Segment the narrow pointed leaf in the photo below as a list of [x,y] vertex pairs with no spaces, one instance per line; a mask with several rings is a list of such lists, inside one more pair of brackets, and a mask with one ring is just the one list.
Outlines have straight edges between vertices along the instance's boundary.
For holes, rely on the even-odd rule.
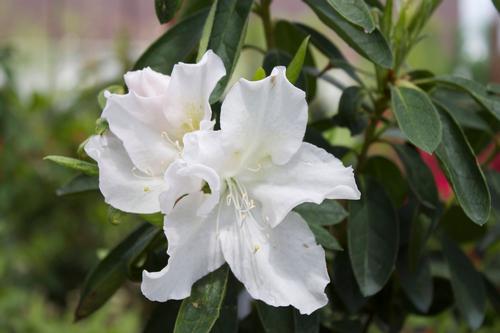
[[409,259],[408,253],[404,251],[398,260],[397,267],[400,279],[402,290],[420,312],[426,313],[429,309],[432,303],[433,295],[433,282],[431,272],[429,258],[424,256],[422,256],[414,269],[412,269]]
[[226,294],[221,307],[219,316],[215,323],[210,332],[213,333],[238,333],[238,296],[241,289],[238,281],[232,273],[229,273]]
[[266,73],[263,67],[259,67],[254,74],[254,75],[252,79],[254,81],[256,81],[264,79],[266,77]]
[[450,278],[456,305],[471,329],[477,329],[482,323],[484,319],[484,314],[486,303],[486,296],[484,283],[481,277],[467,257],[454,242],[443,237],[442,246],[443,244],[443,253],[446,259],[449,268]]
[[291,61],[287,67],[286,71],[286,75],[288,79],[292,84],[296,82],[299,77],[300,73],[301,73],[305,58],[310,37],[308,35],[302,42],[294,56]]
[[118,289],[125,281],[130,268],[138,258],[142,256],[150,245],[160,233],[161,230],[147,223],[140,225],[140,226],[115,247],[109,253],[104,259],[95,266],[86,279],[75,314],[77,320],[87,317],[103,305]]
[[441,141],[442,135],[442,126],[437,111],[432,102],[425,92],[414,86],[391,86],[391,92],[392,110],[396,117],[400,128],[404,134],[408,137],[409,141],[430,154],[435,150]]
[[323,227],[319,225],[313,224],[309,224],[309,226],[311,230],[315,236],[317,242],[325,248],[330,250],[339,251],[343,251],[342,247],[335,237],[328,231]]
[[88,175],[98,175],[99,173],[97,164],[84,161],[70,157],[53,155],[45,156],[44,159],[55,163],[64,167],[80,171]]
[[99,180],[97,176],[92,176],[81,174],[76,176],[68,182],[61,187],[56,190],[56,194],[59,196],[78,193],[83,192],[94,190],[99,190]]
[[161,24],[166,23],[172,19],[175,15],[176,11],[179,7],[181,0],[155,0],[155,8],[156,14],[158,19]]
[[373,180],[366,178],[363,188],[361,200],[350,202],[350,217],[348,225],[348,247],[353,271],[363,296],[370,296],[380,291],[387,281],[394,268],[398,246],[399,233],[396,212],[389,197],[381,186]]
[[392,54],[389,45],[380,31],[376,29],[371,33],[367,33],[360,27],[344,19],[328,2],[328,0],[304,0],[322,21],[336,32],[344,41],[361,55],[378,65],[385,68],[391,68],[393,63]]
[[226,292],[229,272],[228,265],[224,266],[204,277],[193,286],[190,296],[183,300],[176,320],[174,333],[187,333],[185,332],[207,333],[211,330],[219,316]]
[[393,145],[400,159],[404,166],[410,188],[420,202],[425,206],[432,209],[436,208],[438,203],[438,195],[433,175],[431,171],[421,158],[419,154],[415,149],[408,145]]
[[217,7],[218,0],[215,0],[212,4],[209,11],[208,16],[205,22],[203,29],[202,35],[200,41],[199,48],[198,46],[197,62],[199,62],[208,49],[208,45],[212,31],[212,30],[214,23],[215,15]]
[[352,23],[359,26],[365,30],[365,32],[370,33],[375,29],[375,24],[369,9],[364,0],[328,0],[328,3],[341,15],[347,20]]
[[204,24],[208,14],[208,9],[203,9],[184,19],[175,25],[166,32],[157,40],[143,53],[134,66],[134,71],[148,66],[157,71],[165,74],[169,74],[175,64],[181,61],[185,61],[196,49],[200,40]]
[[466,214],[472,221],[480,225],[486,223],[490,212],[491,202],[490,195],[483,172],[479,166],[472,149],[461,129],[451,115],[441,107],[440,109],[440,115],[443,126],[443,140],[436,153],[443,166],[448,179],[452,185],[458,201]]
[[343,221],[348,215],[346,211],[337,201],[333,200],[324,200],[321,204],[307,203],[302,204],[295,208],[294,210],[302,216],[306,220],[308,224],[313,225],[334,225],[339,223]]
[[222,60],[226,69],[227,74],[219,81],[210,98],[211,103],[218,101],[222,95],[228,83],[236,65],[246,33],[246,30],[253,3],[253,0],[219,0],[212,5],[216,7],[213,22],[208,43],[208,48],[214,51]]

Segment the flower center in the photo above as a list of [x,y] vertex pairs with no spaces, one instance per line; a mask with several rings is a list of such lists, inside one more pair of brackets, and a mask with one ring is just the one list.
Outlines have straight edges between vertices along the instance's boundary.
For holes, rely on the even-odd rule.
[[230,178],[226,180],[228,191],[226,199],[227,206],[233,205],[238,218],[238,222],[241,223],[255,206],[254,200],[249,198],[246,188],[235,179],[234,178]]

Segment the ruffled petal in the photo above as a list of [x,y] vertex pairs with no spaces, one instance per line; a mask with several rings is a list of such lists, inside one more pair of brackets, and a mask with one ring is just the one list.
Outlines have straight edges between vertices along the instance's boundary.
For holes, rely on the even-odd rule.
[[143,97],[150,97],[162,95],[165,95],[170,81],[170,77],[161,73],[156,72],[149,67],[147,67],[141,70],[129,71],[124,75],[124,79],[129,91],[133,92],[137,95]]
[[142,97],[132,91],[125,95],[108,94],[107,99],[107,103],[102,115],[103,118],[107,119],[110,128],[123,143],[125,149],[136,167],[148,174],[153,175],[162,175],[168,166],[178,155],[178,148],[174,142],[170,139],[167,130],[168,126],[167,121],[163,113],[164,96],[146,97]]
[[271,228],[268,224],[249,215],[241,224],[236,222],[233,211],[233,218],[227,218],[228,213],[232,208],[226,206],[226,218],[218,218],[221,222],[220,240],[223,254],[233,273],[245,286],[251,296],[273,306],[285,306],[292,305],[304,314],[309,314],[327,304],[328,300],[324,290],[329,281],[324,251],[322,247],[316,244],[314,236],[305,222],[299,215],[293,212],[286,217],[285,221],[275,228]]
[[225,141],[234,143],[246,164],[250,166],[266,156],[270,156],[273,162],[277,164],[285,164],[299,148],[305,132],[307,121],[307,105],[304,92],[291,84],[286,77],[284,67],[276,67],[268,78],[258,81],[248,81],[242,78],[234,85],[228,93],[221,107],[221,129],[225,136]]
[[288,213],[299,204],[306,202],[320,203],[325,199],[347,199],[356,200],[360,198],[360,193],[356,184],[352,168],[343,166],[342,162],[324,150],[308,143],[302,143],[301,147],[288,163],[280,166],[269,163],[262,165],[258,171],[248,171],[238,179],[245,184],[251,198],[256,199],[262,206],[263,218],[273,227],[279,224]]
[[161,177],[152,177],[136,169],[127,154],[121,142],[115,135],[108,131],[102,135],[92,136],[85,145],[85,150],[90,157],[97,161],[99,169],[99,187],[107,203],[116,208],[125,212],[145,214],[154,213],[160,211],[159,198],[160,193],[166,189],[166,185],[164,181]]
[[181,141],[184,134],[195,130],[211,128],[213,124],[210,121],[212,114],[209,102],[209,98],[217,83],[226,73],[222,60],[209,49],[197,64],[192,64],[180,63],[175,65],[172,71],[171,78],[167,93],[168,98],[166,102],[165,114],[171,126],[169,131],[174,139]]
[[190,295],[192,286],[197,280],[220,267],[224,262],[217,234],[217,210],[213,210],[208,216],[197,216],[193,214],[204,201],[206,195],[201,192],[196,192],[181,199],[169,215],[165,217],[164,228],[167,237],[169,258],[167,266],[159,272],[150,272],[144,271],[141,287],[142,293],[149,299],[155,301],[166,301],[170,299],[184,299]]

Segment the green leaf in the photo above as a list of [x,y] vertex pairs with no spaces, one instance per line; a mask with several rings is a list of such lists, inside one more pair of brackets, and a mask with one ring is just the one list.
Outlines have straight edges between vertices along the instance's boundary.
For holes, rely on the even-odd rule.
[[482,85],[474,81],[464,78],[460,77],[448,76],[439,76],[434,78],[434,82],[454,87],[464,91],[470,95],[479,104],[483,107],[489,112],[498,120],[500,120],[500,101],[488,96],[488,92],[486,88]]
[[415,86],[404,85],[406,86],[391,86],[391,94],[392,108],[402,132],[408,137],[409,141],[430,154],[435,150],[441,141],[442,137],[442,126],[436,109],[427,94],[422,91]]
[[387,193],[390,197],[395,207],[400,207],[402,204],[406,196],[408,186],[399,169],[391,160],[381,156],[373,156],[366,161],[363,171],[381,184],[382,184]]
[[258,314],[265,332],[268,333],[287,333],[294,332],[294,321],[292,309],[291,307],[274,307],[267,304],[261,301],[257,301],[256,304]]
[[97,176],[92,176],[81,174],[76,176],[64,185],[56,190],[56,194],[59,196],[63,196],[65,195],[83,192],[94,190],[99,190],[99,180]]
[[205,22],[200,42],[198,49],[197,62],[199,62],[202,58],[208,48],[208,44],[210,40],[210,36],[212,32],[218,0],[214,0],[214,1],[211,6],[210,9],[208,16]]
[[500,12],[500,0],[492,0],[493,3],[497,10],[498,11]]
[[429,309],[432,303],[433,295],[433,283],[430,264],[428,257],[421,257],[414,270],[408,259],[408,254],[404,250],[398,259],[397,269],[399,274],[401,286],[406,295],[420,312],[426,313]]
[[219,316],[220,312],[226,292],[227,283],[229,274],[229,267],[225,265],[204,277],[193,286],[190,296],[183,300],[177,318],[175,326],[174,333],[184,333],[189,332],[204,333],[208,333],[214,325]]
[[415,149],[408,145],[393,145],[393,147],[396,151],[405,169],[409,185],[410,188],[420,202],[426,207],[432,209],[436,208],[438,203],[438,195],[433,175],[431,171],[421,158],[419,154]]
[[208,43],[208,48],[214,51],[222,60],[227,71],[227,75],[221,79],[212,93],[210,100],[211,103],[218,101],[222,95],[228,83],[236,65],[245,37],[249,17],[252,8],[253,0],[219,0],[213,4],[216,6],[214,17],[213,24],[210,30],[210,35]]
[[325,248],[330,250],[339,251],[343,251],[342,247],[334,236],[329,233],[323,226],[314,224],[309,224],[309,226],[311,230],[315,236],[317,242]]
[[241,284],[239,284],[237,280],[232,273],[229,273],[227,285],[227,289],[225,297],[220,310],[220,314],[210,332],[213,333],[238,333],[238,310],[237,306],[238,300],[238,296],[240,289]]
[[180,0],[155,0],[155,9],[158,19],[161,24],[166,23],[172,19],[175,15],[176,11],[179,7],[181,2]]
[[92,163],[73,158],[62,156],[52,155],[44,157],[44,160],[52,161],[53,162],[64,167],[80,171],[85,174],[90,175],[99,175],[99,170],[97,164]]
[[142,257],[152,242],[161,234],[161,230],[154,227],[147,223],[141,225],[109,252],[107,256],[95,266],[86,278],[77,308],[75,314],[75,319],[78,320],[87,317],[102,306],[118,289],[125,281],[131,266],[133,266],[136,260]]
[[[269,75],[272,71],[275,66],[288,66],[288,65],[292,59],[290,55],[284,51],[278,50],[272,50],[265,54],[262,66]],[[309,92],[309,86],[307,86],[307,80],[305,76],[304,72],[302,72],[299,77],[295,84],[296,87],[305,91],[308,96],[312,93]]]
[[303,65],[307,50],[310,37],[308,35],[302,42],[299,47],[297,51],[291,61],[287,67],[286,71],[286,75],[289,81],[293,84],[297,81],[302,70]]
[[483,174],[477,162],[471,147],[461,129],[451,115],[446,111],[440,108],[441,121],[443,125],[443,139],[441,144],[436,151],[437,156],[441,162],[448,179],[452,185],[458,201],[469,218],[474,222],[480,225],[486,223],[490,212],[491,200],[488,188]]
[[476,242],[485,235],[487,231],[486,228],[470,222],[470,220],[460,206],[456,205],[451,205],[445,212],[439,224],[442,229],[446,231],[447,236],[458,243]]
[[105,108],[106,103],[106,99],[104,95],[105,91],[109,91],[110,93],[119,94],[124,94],[125,90],[123,86],[121,85],[111,85],[100,91],[97,97],[98,104],[101,109]]
[[483,322],[486,303],[486,296],[484,283],[480,275],[466,256],[455,243],[443,236],[442,241],[443,253],[447,262],[449,270],[451,283],[456,304],[461,314],[465,319],[471,329],[477,329]]
[[263,67],[259,67],[254,74],[253,78],[251,79],[254,81],[258,81],[264,79],[266,77],[266,73]]
[[295,332],[300,333],[319,333],[320,329],[320,314],[318,310],[309,315],[304,315],[300,314],[298,310],[294,309],[293,312],[294,324],[295,328]]
[[346,211],[337,201],[333,200],[324,200],[321,204],[309,203],[305,203],[298,206],[294,210],[302,216],[306,220],[309,225],[319,225],[323,226],[328,225],[334,225],[339,223],[343,221],[348,215]]
[[363,28],[365,32],[370,33],[375,29],[375,24],[369,9],[364,0],[328,0],[328,3],[341,15],[347,20],[352,23]]
[[134,71],[148,66],[155,70],[169,75],[174,65],[180,61],[185,61],[194,51],[197,47],[200,40],[204,24],[208,14],[208,9],[204,9],[184,19],[172,27],[150,46],[141,56],[134,66]]
[[347,21],[336,11],[329,4],[326,0],[304,0],[313,10],[322,21],[336,32],[344,41],[361,55],[384,68],[391,68],[393,63],[392,54],[389,45],[380,31],[376,29],[370,34],[365,33],[363,29]]
[[351,136],[357,135],[363,132],[367,125],[368,121],[368,114],[361,109],[362,104],[365,93],[361,87],[357,86],[351,86],[343,90],[339,103],[338,112],[333,118],[333,123],[339,126],[348,128],[351,132]]
[[367,298],[362,295],[358,285],[356,282],[351,263],[349,258],[349,254],[345,252],[336,253],[333,263],[332,286],[340,299],[347,309],[350,314],[355,314],[367,302]]
[[173,300],[169,300],[168,302],[157,303],[148,320],[142,333],[157,333],[172,332],[174,328],[176,316],[180,305],[180,301]]
[[342,69],[352,78],[356,81],[360,83],[360,79],[353,68],[346,59],[338,48],[327,38],[322,34],[316,30],[308,26],[304,25],[300,23],[293,23],[297,28],[302,31],[304,35],[310,35],[310,42],[322,53],[328,58],[331,64]]
[[348,225],[348,245],[353,271],[363,296],[370,296],[378,292],[384,286],[393,270],[397,254],[399,233],[396,213],[391,201],[385,191],[376,181],[366,178],[361,190],[362,195],[360,201],[350,201],[350,217]]

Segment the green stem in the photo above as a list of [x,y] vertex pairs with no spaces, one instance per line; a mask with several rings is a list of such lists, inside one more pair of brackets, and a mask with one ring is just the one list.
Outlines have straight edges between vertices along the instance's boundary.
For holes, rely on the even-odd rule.
[[270,8],[270,7],[272,0],[261,0],[260,13],[261,18],[263,23],[264,31],[266,39],[267,47],[268,50],[273,49],[275,46],[273,27],[271,19]]

